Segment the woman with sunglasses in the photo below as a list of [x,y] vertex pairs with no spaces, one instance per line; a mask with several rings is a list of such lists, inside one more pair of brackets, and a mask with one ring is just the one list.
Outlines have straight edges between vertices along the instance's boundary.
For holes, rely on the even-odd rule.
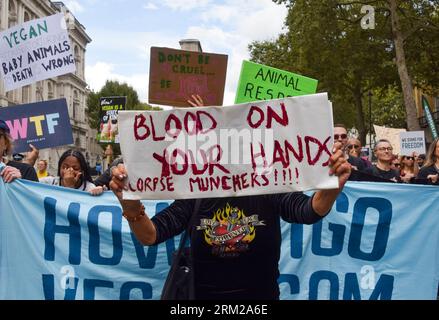
[[399,160],[400,164],[400,177],[403,182],[408,183],[412,183],[417,176],[419,171],[419,168],[414,155],[410,156],[402,155],[404,156],[400,156]]
[[362,145],[360,141],[356,138],[350,138],[346,146],[347,151],[350,156],[358,158],[363,164],[364,168],[368,168],[372,166],[371,162],[368,159],[361,157],[361,153]]
[[419,172],[418,179],[422,179],[428,181],[428,184],[432,184],[439,185],[439,137],[433,141],[428,150],[425,163]]

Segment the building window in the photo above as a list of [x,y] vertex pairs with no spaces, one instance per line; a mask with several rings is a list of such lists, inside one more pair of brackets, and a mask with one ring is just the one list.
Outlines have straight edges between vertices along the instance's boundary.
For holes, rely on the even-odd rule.
[[73,95],[73,119],[76,120],[81,120],[77,118],[79,115],[78,110],[79,112],[79,103],[80,105],[79,96],[77,90],[74,90]]
[[29,85],[22,87],[22,99],[23,103],[29,103],[30,101],[30,87]]
[[10,0],[9,3],[8,7],[9,11],[9,15],[8,26],[9,28],[17,24],[18,17],[17,10],[17,6],[15,2],[15,0]]
[[81,74],[81,59],[79,47],[76,44],[74,47],[74,55],[76,67],[76,75],[80,76]]
[[6,96],[9,101],[12,102],[14,101],[14,92],[13,90],[11,91],[6,92]]
[[24,15],[24,22],[30,21],[31,19],[31,17],[28,12],[25,12]]
[[54,98],[54,94],[53,85],[51,81],[48,81],[48,98],[49,100]]

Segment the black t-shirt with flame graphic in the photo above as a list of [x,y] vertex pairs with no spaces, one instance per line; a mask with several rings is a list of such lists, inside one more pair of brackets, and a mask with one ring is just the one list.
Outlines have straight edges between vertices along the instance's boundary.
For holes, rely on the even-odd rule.
[[[281,241],[280,218],[288,222],[311,224],[321,219],[312,209],[311,198],[299,192],[294,193],[225,198],[202,199],[198,215],[194,219],[191,235],[191,244],[194,261],[195,286],[197,299],[277,299],[279,295],[279,289],[277,283]],[[157,231],[157,244],[185,231],[194,209],[195,200],[178,200],[152,218]]]

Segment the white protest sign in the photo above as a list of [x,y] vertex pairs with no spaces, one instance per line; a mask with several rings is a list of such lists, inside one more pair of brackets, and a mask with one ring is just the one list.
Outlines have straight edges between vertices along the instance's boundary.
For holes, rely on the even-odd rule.
[[165,111],[119,111],[119,125],[121,148],[129,180],[128,191],[124,191],[124,199],[175,199],[240,196],[298,191],[314,189],[329,189],[338,187],[338,178],[329,175],[328,162],[333,144],[332,109],[326,93],[274,100],[255,102],[225,107],[182,108]]
[[407,132],[401,132],[400,137],[401,155],[413,156],[413,152],[419,154],[425,154],[425,138],[424,131],[411,131]]
[[390,143],[393,148],[393,154],[398,155],[400,154],[400,148],[401,150],[399,136],[401,132],[406,132],[406,129],[393,128],[389,128],[381,126],[374,125],[373,124],[376,135],[376,140],[383,139],[389,140]]
[[1,74],[5,84],[6,92],[38,81],[76,71],[75,63],[63,13],[59,13],[51,16],[29,21],[17,26],[11,28],[0,33],[0,52]]

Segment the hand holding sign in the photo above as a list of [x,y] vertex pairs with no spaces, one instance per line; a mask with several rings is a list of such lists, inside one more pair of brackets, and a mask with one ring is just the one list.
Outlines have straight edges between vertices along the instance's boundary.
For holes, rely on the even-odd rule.
[[37,159],[38,159],[39,155],[39,149],[34,146],[35,145],[29,144],[31,151],[29,151],[26,158],[24,162],[28,163],[29,165],[34,166]]
[[329,159],[329,166],[330,170],[329,173],[338,177],[339,188],[330,190],[321,190],[316,192],[313,198],[312,204],[315,212],[321,216],[325,216],[330,210],[334,202],[346,183],[351,173],[352,167],[347,161],[342,150],[342,144],[338,142],[334,144],[333,153]]
[[346,160],[346,156],[345,158],[344,153],[342,150],[342,144],[339,142],[335,142],[333,150],[333,154],[329,160],[330,174],[333,174],[339,178],[339,188],[341,189],[347,181],[350,175],[351,171],[351,166]]

